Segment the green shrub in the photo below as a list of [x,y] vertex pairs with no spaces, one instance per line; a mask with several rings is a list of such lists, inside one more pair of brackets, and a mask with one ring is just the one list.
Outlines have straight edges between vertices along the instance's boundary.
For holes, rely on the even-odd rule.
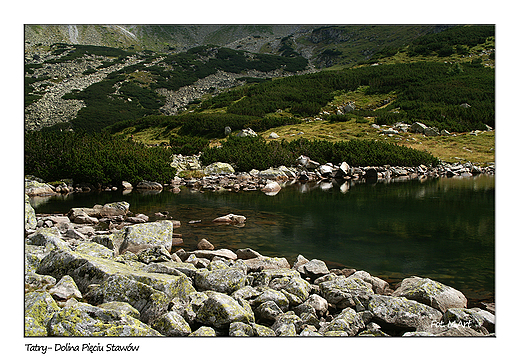
[[162,147],[150,147],[104,133],[66,132],[68,131],[33,131],[25,134],[24,151],[25,173],[34,175],[48,181],[71,178],[77,183],[85,182],[97,185],[114,185],[119,184],[124,180],[134,183],[144,180],[150,180],[160,182],[166,182],[174,178],[175,170],[170,167],[171,157],[171,151]]
[[201,163],[206,164],[219,161],[230,163],[239,171],[249,171],[254,168],[260,170],[283,165],[294,165],[298,156],[305,155],[322,164],[329,162],[336,164],[346,162],[354,166],[371,166],[394,165],[404,166],[435,165],[440,161],[429,153],[402,146],[379,141],[354,140],[334,143],[329,141],[298,139],[290,142],[284,141],[272,141],[268,143],[261,137],[231,137],[219,148],[206,148],[201,157]]

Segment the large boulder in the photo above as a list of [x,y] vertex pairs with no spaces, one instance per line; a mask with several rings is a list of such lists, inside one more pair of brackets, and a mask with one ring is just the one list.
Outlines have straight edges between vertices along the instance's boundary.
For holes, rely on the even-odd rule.
[[154,246],[162,245],[169,251],[171,251],[173,231],[173,222],[169,220],[162,220],[158,221],[127,226],[122,229],[114,238],[113,242],[116,249],[116,254],[121,254],[126,251],[130,251],[136,253],[144,249],[147,249]]
[[47,336],[46,326],[54,314],[60,310],[60,308],[52,297],[50,293],[46,292],[31,292],[25,294],[25,330],[24,334],[26,337],[39,336]]
[[373,315],[374,322],[387,325],[391,328],[407,330],[416,330],[425,326],[429,326],[433,323],[441,320],[442,316],[441,312],[427,305],[402,297],[385,296],[376,294],[372,296],[368,304],[367,308]]
[[25,182],[25,193],[29,196],[42,196],[55,195],[56,193],[52,187],[46,183],[35,180],[27,179],[26,177]]
[[334,305],[338,308],[343,309],[348,307],[359,308],[364,308],[362,307],[374,294],[374,293],[370,284],[358,278],[347,278],[343,276],[339,276],[319,283],[320,293],[329,303]]
[[[37,270],[37,274],[45,274],[60,279],[65,275],[70,275],[86,299],[91,303],[98,304],[113,301],[127,302],[140,312],[142,320],[146,322],[157,317],[166,311],[171,298],[178,297],[183,298],[195,291],[189,279],[184,275],[172,275],[146,272],[140,268],[117,262],[113,260],[65,250],[56,250],[49,253],[41,262]],[[95,288],[89,287],[96,284]]]
[[262,256],[245,260],[244,261],[247,267],[248,272],[254,272],[269,269],[281,269],[290,268],[290,265],[286,258],[270,257],[266,257]]
[[171,311],[161,316],[155,320],[151,326],[160,333],[165,336],[170,336],[174,337],[181,336],[187,336],[192,333],[190,325],[177,313],[175,311]]
[[100,337],[104,336],[125,337],[154,336],[161,336],[161,334],[144,323],[126,313],[111,309],[105,309],[84,303],[79,302],[65,307],[59,311],[55,313],[48,323],[47,327],[49,336],[53,336]]
[[224,175],[233,174],[235,171],[233,167],[230,164],[221,162],[216,162],[209,165],[204,168],[204,174],[209,175]]
[[120,201],[118,202],[108,203],[102,206],[100,211],[99,212],[101,217],[106,217],[123,216],[127,214],[129,210],[130,205],[128,202],[124,201]]
[[412,277],[403,280],[398,288],[393,294],[393,296],[400,297],[406,297],[407,299],[414,300],[432,307],[444,312],[450,308],[465,308],[467,305],[467,299],[460,291],[428,278]]
[[203,269],[197,272],[194,278],[194,283],[197,290],[200,291],[211,290],[227,294],[230,294],[245,286],[246,282],[246,274],[241,269],[235,268],[224,268],[226,269],[209,270]]
[[247,302],[239,298],[239,301],[225,294],[212,291],[204,292],[208,297],[197,311],[196,320],[205,325],[209,325],[218,328],[226,327],[235,322],[242,322],[247,323],[254,322],[254,315],[250,309]]
[[156,182],[143,180],[144,181],[140,181],[136,186],[136,189],[140,190],[144,190],[161,191],[163,188],[163,186],[159,183]]

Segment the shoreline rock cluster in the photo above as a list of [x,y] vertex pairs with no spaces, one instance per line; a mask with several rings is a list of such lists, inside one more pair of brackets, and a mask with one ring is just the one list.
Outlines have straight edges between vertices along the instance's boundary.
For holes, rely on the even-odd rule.
[[175,192],[179,192],[181,187],[187,187],[201,191],[254,191],[259,190],[269,195],[276,195],[285,183],[330,182],[349,183],[372,182],[392,182],[419,179],[447,177],[471,177],[481,175],[495,175],[495,165],[479,166],[470,162],[453,164],[444,162],[434,167],[423,165],[413,167],[384,165],[380,166],[354,167],[344,162],[338,165],[330,163],[321,164],[302,154],[296,161],[296,167],[281,166],[264,170],[252,170],[248,172],[236,172],[231,164],[219,162],[203,167],[199,160],[200,155],[189,156],[173,155],[171,166],[177,168],[177,175],[167,184],[143,180],[134,186],[125,180],[121,185],[102,185],[78,184],[74,185],[71,179],[59,181],[55,186],[33,176],[27,176],[25,180],[25,192],[30,196],[40,196],[78,192],[103,191],[115,191],[122,189],[124,194],[130,192],[134,189],[147,192],[157,192],[165,189]]
[[[25,250],[25,336],[358,336],[494,336],[494,309],[468,308],[466,298],[460,291],[428,278],[414,277],[406,278],[394,289],[385,281],[364,271],[349,269],[329,269],[323,261],[299,255],[292,265],[284,257],[267,257],[249,248],[236,250],[217,248],[204,238],[200,241],[196,250],[179,249],[175,242],[174,220],[132,223],[124,222],[131,215],[128,202],[118,202],[90,208],[73,209],[66,215],[36,215],[26,195]],[[107,226],[107,220],[118,226],[103,230],[77,222],[90,213],[97,213]],[[218,218],[214,222],[245,223],[245,217],[231,214]]]

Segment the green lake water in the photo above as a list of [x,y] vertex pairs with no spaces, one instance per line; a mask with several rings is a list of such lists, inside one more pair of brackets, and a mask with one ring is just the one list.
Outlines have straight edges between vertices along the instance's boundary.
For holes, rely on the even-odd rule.
[[[429,277],[460,290],[471,300],[494,301],[495,277],[495,178],[488,176],[467,178],[447,178],[371,184],[296,184],[284,187],[276,196],[267,196],[260,192],[195,192],[186,188],[177,194],[166,191],[154,194],[112,192],[79,194],[32,201],[37,213],[66,213],[73,207],[88,207],[114,201],[128,201],[132,213],[144,213],[152,219],[155,212],[168,211],[173,219],[181,221],[182,226],[174,231],[183,235],[184,243],[181,247],[192,251],[200,239],[205,238],[218,248],[236,249],[249,247],[266,256],[286,257],[291,264],[299,253],[309,259],[321,259],[331,268],[347,267],[365,271],[393,283],[410,276]],[[212,219],[230,213],[247,216],[245,227],[212,224]]]

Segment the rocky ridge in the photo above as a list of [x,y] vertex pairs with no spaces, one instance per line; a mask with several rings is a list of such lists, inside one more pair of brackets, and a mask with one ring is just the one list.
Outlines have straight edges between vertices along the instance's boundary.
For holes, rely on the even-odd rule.
[[[25,336],[330,336],[477,336],[494,335],[494,315],[485,309],[467,307],[467,299],[460,291],[427,278],[415,277],[405,278],[394,291],[387,282],[366,272],[352,269],[329,269],[323,261],[299,256],[292,265],[285,258],[264,256],[251,249],[228,250],[215,247],[208,240],[200,241],[198,250],[188,251],[175,247],[174,220],[147,222],[144,214],[140,223],[129,223],[130,207],[126,201],[73,210],[66,215],[35,215],[26,196],[25,279]],[[98,216],[98,223],[91,226],[79,222],[82,216],[93,217]]]

